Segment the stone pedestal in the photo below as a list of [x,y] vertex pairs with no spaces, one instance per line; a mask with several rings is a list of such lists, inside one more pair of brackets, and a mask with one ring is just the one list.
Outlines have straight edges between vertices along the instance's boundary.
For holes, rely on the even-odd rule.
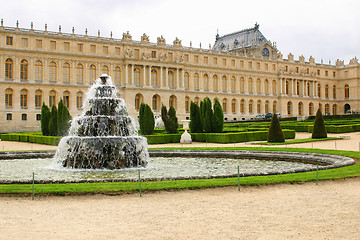
[[191,144],[192,142],[191,136],[187,131],[189,128],[189,124],[190,120],[183,120],[183,127],[185,131],[181,136],[180,143],[183,144]]

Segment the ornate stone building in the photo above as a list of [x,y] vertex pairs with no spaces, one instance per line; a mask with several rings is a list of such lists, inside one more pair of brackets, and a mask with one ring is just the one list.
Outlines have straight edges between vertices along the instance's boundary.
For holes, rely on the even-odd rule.
[[82,35],[62,32],[60,26],[58,32],[48,31],[46,25],[44,30],[27,29],[17,27],[6,27],[1,20],[0,34],[0,132],[39,130],[41,106],[43,102],[50,106],[63,99],[73,117],[82,112],[82,104],[88,87],[103,73],[109,74],[119,90],[119,94],[127,103],[129,115],[137,117],[140,103],[145,102],[151,106],[156,115],[160,115],[161,105],[175,106],[179,120],[189,118],[190,101],[198,102],[207,96],[213,100],[217,97],[222,104],[226,121],[235,121],[253,118],[259,113],[277,112],[284,116],[292,116],[305,117],[314,114],[319,106],[325,114],[341,114],[354,110],[360,109],[359,95],[360,71],[358,60],[354,57],[347,66],[343,61],[338,60],[335,65],[318,63],[311,57],[306,61],[302,55],[296,60],[291,53],[285,60],[274,43],[269,42],[259,30],[259,24],[253,28],[222,36],[217,35],[214,47],[209,49],[186,47],[177,38],[169,45],[162,36],[157,38],[157,43],[151,43],[145,33],[139,41],[134,41],[128,31],[121,39],[102,37],[99,31],[98,36]]

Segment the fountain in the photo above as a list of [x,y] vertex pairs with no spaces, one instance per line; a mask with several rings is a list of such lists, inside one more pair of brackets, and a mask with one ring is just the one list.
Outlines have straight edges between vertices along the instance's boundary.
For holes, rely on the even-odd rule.
[[60,142],[55,157],[56,161],[64,167],[86,169],[117,169],[135,167],[146,167],[149,157],[146,138],[137,135],[137,130],[134,119],[128,116],[126,106],[123,99],[117,97],[117,92],[116,88],[112,83],[111,78],[104,73],[90,88],[84,103],[84,110],[81,116],[75,117],[72,121],[68,136],[64,137]]

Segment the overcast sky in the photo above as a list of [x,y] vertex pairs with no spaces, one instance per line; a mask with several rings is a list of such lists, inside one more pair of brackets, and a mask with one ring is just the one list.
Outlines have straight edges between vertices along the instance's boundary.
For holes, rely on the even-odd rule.
[[183,46],[190,46],[190,40],[194,47],[199,47],[200,41],[203,48],[207,48],[214,44],[217,28],[220,36],[247,28],[252,28],[256,22],[260,25],[260,30],[267,39],[276,42],[285,59],[290,52],[297,58],[302,54],[307,61],[311,54],[317,63],[323,59],[326,64],[330,60],[333,65],[338,58],[345,61],[346,65],[352,57],[360,57],[360,0],[304,0],[300,1],[278,0],[227,0],[209,1],[184,0],[176,1],[154,0],[150,1],[142,0],[17,0],[10,1],[0,0],[0,18],[4,18],[4,25],[15,27],[18,19],[20,28],[30,28],[30,23],[34,22],[34,28],[43,30],[46,22],[50,31],[58,31],[59,25],[63,26],[61,31],[70,33],[74,26],[76,33],[84,34],[86,27],[89,35],[96,35],[99,29],[102,36],[109,37],[112,30],[114,38],[122,38],[122,33],[128,30],[135,40],[140,40],[140,36],[145,33],[150,37],[150,42],[156,42],[157,37],[162,35],[170,45],[177,36],[182,42]]

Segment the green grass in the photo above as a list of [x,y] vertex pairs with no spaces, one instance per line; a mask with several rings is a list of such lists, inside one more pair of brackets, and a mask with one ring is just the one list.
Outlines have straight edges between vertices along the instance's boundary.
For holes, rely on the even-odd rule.
[[[108,183],[78,183],[56,184],[35,184],[35,194],[67,195],[68,194],[79,194],[100,193],[115,194],[123,192],[133,192],[138,191],[139,187],[138,182],[112,182]],[[222,179],[211,179],[189,180],[160,181],[146,182],[141,183],[142,191],[151,191],[177,189],[193,189],[219,187],[232,186],[237,185],[237,178],[226,178]],[[241,185],[254,185],[269,184],[288,183],[316,181],[316,172],[311,172],[297,173],[278,175],[263,176],[243,177],[240,178]],[[350,151],[311,149],[258,147],[243,147],[241,148],[176,148],[179,149],[195,149],[218,150],[253,150],[305,152],[310,152],[348,156],[353,158],[360,159],[360,152]],[[333,180],[360,176],[360,163],[354,165],[340,168],[319,171],[319,180]],[[32,184],[2,184],[0,187],[0,194],[32,194]],[[237,172],[234,168],[234,174]]]
[[262,142],[260,143],[253,143],[251,144],[264,145],[279,145],[294,144],[299,143],[316,142],[320,141],[335,140],[340,140],[343,138],[333,137],[326,137],[328,138],[316,139],[309,138],[305,139],[298,139],[286,140],[285,142],[277,143]]

